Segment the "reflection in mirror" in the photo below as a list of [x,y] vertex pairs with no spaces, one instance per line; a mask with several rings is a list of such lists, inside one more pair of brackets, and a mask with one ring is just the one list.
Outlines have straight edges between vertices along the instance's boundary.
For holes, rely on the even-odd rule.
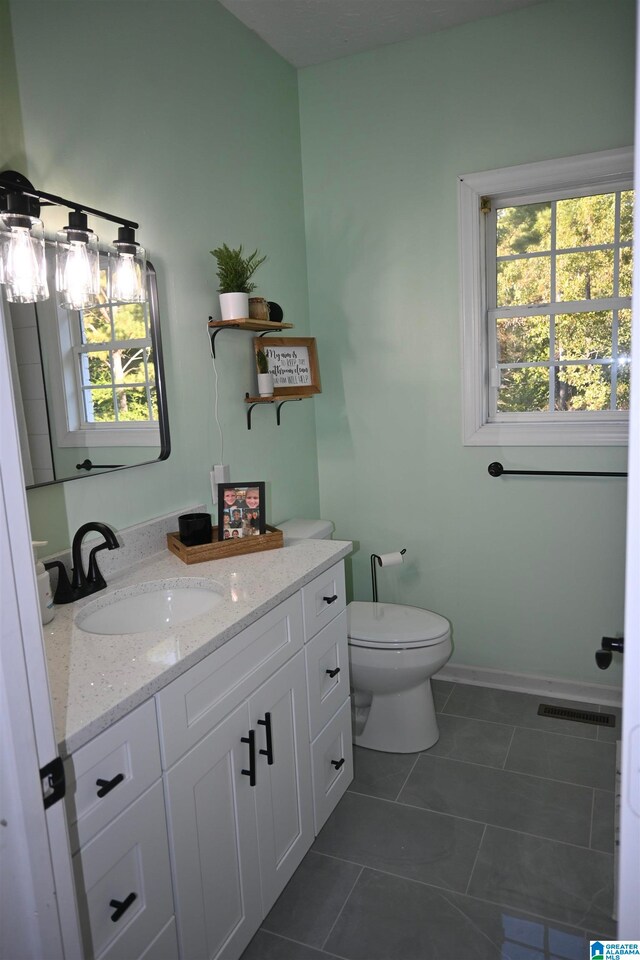
[[[108,299],[108,253],[101,253],[101,291],[98,305],[77,312],[57,307],[55,296],[34,304],[4,303],[24,472],[27,488],[163,460],[169,456],[170,447],[155,269],[147,262],[148,301],[144,303],[114,303]],[[47,265],[50,278],[55,273],[55,244],[47,242]]]

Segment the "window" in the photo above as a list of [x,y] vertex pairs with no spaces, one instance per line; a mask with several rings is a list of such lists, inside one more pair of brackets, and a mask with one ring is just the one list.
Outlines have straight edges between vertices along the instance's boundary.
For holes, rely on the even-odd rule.
[[627,442],[631,335],[631,288],[633,228],[632,150],[616,151],[527,165],[460,178],[460,237],[463,326],[465,444],[619,444]]
[[157,446],[159,442],[157,395],[149,303],[118,304],[109,300],[107,290],[108,254],[101,254],[101,290],[99,302],[95,307],[73,312],[58,307],[56,327],[61,365],[59,373],[53,369],[54,386],[59,402],[55,404],[57,444],[62,447],[93,446]]
[[126,425],[157,421],[154,366],[152,358],[148,306],[140,303],[118,304],[108,301],[106,290],[106,270],[102,270],[101,292],[99,305],[74,314],[73,331],[75,362],[79,403],[79,420],[82,428],[111,424]]

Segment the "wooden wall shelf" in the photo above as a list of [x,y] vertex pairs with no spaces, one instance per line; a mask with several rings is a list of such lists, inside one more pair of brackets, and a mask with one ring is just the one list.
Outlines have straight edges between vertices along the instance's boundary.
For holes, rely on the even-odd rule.
[[208,326],[211,338],[213,356],[215,359],[215,339],[219,332],[226,329],[233,329],[257,332],[264,334],[271,332],[276,332],[293,328],[293,324],[287,323],[277,323],[269,321],[261,321],[248,318],[214,321],[210,316]]

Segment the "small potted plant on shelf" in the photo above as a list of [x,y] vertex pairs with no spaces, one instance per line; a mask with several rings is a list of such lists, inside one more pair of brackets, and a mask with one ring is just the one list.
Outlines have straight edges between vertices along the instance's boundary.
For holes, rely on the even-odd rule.
[[209,252],[217,259],[221,314],[223,320],[240,319],[249,318],[248,294],[256,288],[256,284],[251,282],[251,278],[259,266],[266,260],[266,256],[259,257],[257,248],[249,257],[244,257],[242,244],[238,249],[232,249],[225,244]]
[[274,390],[274,384],[273,375],[269,370],[269,365],[267,357],[262,349],[256,349],[256,361],[258,372],[257,378],[258,380],[258,392],[260,397],[268,397],[273,396]]

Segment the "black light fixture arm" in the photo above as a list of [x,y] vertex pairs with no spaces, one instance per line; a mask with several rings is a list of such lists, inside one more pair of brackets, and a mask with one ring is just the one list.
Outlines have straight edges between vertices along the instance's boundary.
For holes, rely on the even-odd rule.
[[17,194],[26,197],[35,202],[32,206],[37,217],[39,210],[35,208],[41,205],[60,206],[79,212],[83,212],[134,230],[139,229],[139,224],[129,219],[118,217],[107,212],[38,189],[23,175],[15,171],[5,171],[0,173],[0,206],[5,202],[4,198]]

